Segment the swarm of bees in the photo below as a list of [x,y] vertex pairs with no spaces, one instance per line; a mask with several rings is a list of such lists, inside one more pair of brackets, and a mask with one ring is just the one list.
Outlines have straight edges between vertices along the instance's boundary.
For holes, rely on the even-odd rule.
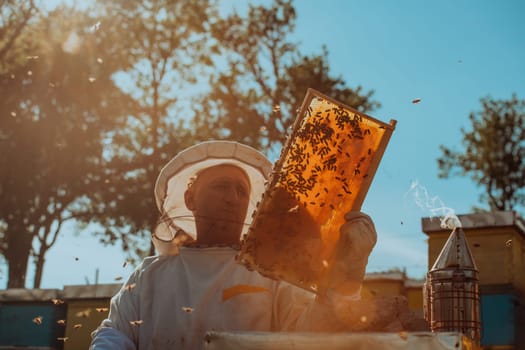
[[332,265],[331,259],[339,237],[339,228],[344,222],[344,213],[360,208],[396,122],[386,124],[368,116],[310,89],[282,153],[275,165],[262,198],[258,204],[248,233],[244,238],[238,260],[250,269],[255,269],[267,277],[284,280],[314,292],[322,291],[324,287],[323,276]]

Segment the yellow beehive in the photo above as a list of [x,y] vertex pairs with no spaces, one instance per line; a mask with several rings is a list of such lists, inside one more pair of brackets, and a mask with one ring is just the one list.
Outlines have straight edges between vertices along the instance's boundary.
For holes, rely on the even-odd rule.
[[[478,213],[459,216],[470,249],[479,272],[479,285],[499,285],[508,284],[512,285],[518,290],[525,292],[525,243],[525,224],[522,218],[512,211],[505,212]],[[431,267],[440,252],[451,231],[440,227],[438,219],[422,218],[423,231],[428,235],[428,263]]]
[[65,286],[63,295],[67,303],[67,314],[65,322],[65,337],[64,350],[87,349],[91,341],[91,334],[100,324],[103,319],[107,318],[109,310],[110,299],[120,288],[121,284],[106,284],[104,285],[70,286]]
[[388,272],[372,273],[368,273],[365,277],[362,287],[361,296],[364,299],[371,298],[375,296],[405,296],[407,300],[409,310],[422,317],[423,315],[423,296],[422,292],[423,280],[418,280],[407,278],[406,274],[401,271],[386,271]]

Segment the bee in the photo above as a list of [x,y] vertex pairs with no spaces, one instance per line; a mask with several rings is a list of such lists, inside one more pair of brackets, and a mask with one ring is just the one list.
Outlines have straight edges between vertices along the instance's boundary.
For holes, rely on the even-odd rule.
[[43,321],[43,317],[42,316],[38,316],[34,318],[33,318],[32,322],[38,325],[42,325]]
[[76,317],[82,318],[86,318],[90,316],[91,310],[92,309],[85,309],[87,310],[80,311],[75,314]]
[[73,329],[77,330],[81,328],[82,326],[83,325],[79,323],[74,325],[73,324]]
[[69,338],[67,337],[57,337],[57,340],[60,341],[64,342],[65,344],[66,340],[67,342]]
[[130,321],[130,324],[134,326],[140,326],[143,322],[143,320],[136,320],[134,321]]
[[128,292],[132,290],[134,287],[135,289],[136,284],[134,283],[130,284],[129,284],[124,287],[124,289],[128,291]]
[[123,277],[122,276],[118,276],[114,278],[115,281],[119,281],[123,279]]
[[54,298],[55,299],[51,299],[52,303],[55,305],[63,304],[64,302],[64,301],[60,299]]
[[189,307],[182,307],[182,310],[187,313],[191,313],[193,312],[193,308]]
[[56,323],[63,326],[63,324],[64,326],[66,321],[64,319],[60,319],[60,320],[55,321],[58,322]]
[[412,100],[413,105],[414,104],[417,104],[421,102],[421,98],[416,98]]
[[296,213],[298,210],[299,209],[299,205],[297,205],[293,207],[288,210],[288,213]]
[[101,308],[96,308],[96,311],[99,312],[106,312],[110,309],[106,307],[99,307]]

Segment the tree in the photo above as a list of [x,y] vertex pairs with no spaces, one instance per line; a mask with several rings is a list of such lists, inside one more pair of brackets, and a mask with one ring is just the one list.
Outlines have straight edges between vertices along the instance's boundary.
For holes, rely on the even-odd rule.
[[[314,86],[363,110],[378,106],[368,98],[372,94],[360,95],[360,88],[353,90],[346,87],[342,79],[329,77],[326,56],[300,57],[295,46],[284,40],[293,28],[295,12],[290,2],[277,1],[272,8],[252,7],[247,19],[235,14],[227,18],[219,18],[215,1],[185,1],[173,2],[165,0],[133,3],[122,1],[99,1],[100,9],[113,20],[107,26],[107,32],[118,36],[117,44],[121,53],[131,58],[132,64],[120,73],[127,83],[124,88],[137,102],[139,108],[136,114],[129,116],[127,127],[113,135],[111,156],[106,165],[108,184],[107,191],[93,195],[98,207],[94,217],[106,228],[101,237],[108,243],[122,241],[125,251],[132,246],[138,257],[147,253],[140,245],[157,224],[158,214],[153,198],[153,186],[159,170],[174,154],[198,140],[226,137],[245,142],[261,148],[267,148],[284,140],[285,131],[293,121],[294,110],[308,87]],[[208,75],[212,93],[194,99],[196,88],[201,90]],[[272,114],[272,107],[280,103],[287,112]],[[264,53],[272,57],[269,64],[264,58]],[[237,119],[227,116],[238,115]]]
[[215,66],[224,68],[210,78],[210,90],[196,105],[196,115],[193,121],[197,136],[203,139],[212,135],[217,138],[230,138],[244,142],[262,150],[276,150],[283,144],[308,88],[314,88],[363,112],[370,111],[380,104],[371,100],[373,92],[363,93],[361,86],[354,89],[349,88],[341,77],[330,76],[326,47],[319,55],[305,56],[300,54],[298,45],[289,41],[288,36],[294,31],[296,14],[291,0],[275,0],[270,7],[250,5],[247,18],[243,18],[236,12],[218,22],[213,28],[216,40],[220,43],[222,50],[222,57]]
[[15,1],[3,1],[0,6],[0,70],[6,70],[11,65],[17,62],[22,58],[23,52],[22,45],[20,45],[20,39],[23,35],[31,20],[35,17],[37,10],[33,0],[25,1]]
[[108,183],[105,190],[91,195],[96,207],[92,218],[102,224],[104,229],[100,236],[105,243],[122,242],[123,248],[132,254],[131,258],[155,253],[151,244],[144,248],[144,239],[149,238],[157,223],[158,217],[153,191],[156,178],[161,168],[174,154],[193,143],[192,132],[185,127],[185,119],[190,117],[189,100],[191,96],[187,92],[196,81],[203,66],[210,64],[209,57],[213,48],[209,40],[210,23],[216,15],[216,7],[213,1],[203,0],[192,0],[176,1],[164,0],[142,1],[98,1],[96,11],[112,20],[102,24],[106,34],[117,38],[114,49],[131,62],[115,76],[122,89],[135,100],[137,108],[128,118],[125,128],[115,131],[111,139],[112,146],[104,166]]
[[461,129],[463,136],[462,144],[464,149],[460,151],[454,151],[441,145],[442,156],[438,159],[439,177],[446,178],[452,175],[468,175],[480,186],[485,188],[485,192],[480,196],[480,201],[488,204],[490,210],[516,210],[525,205],[525,110],[525,100],[519,100],[515,94],[508,100],[497,100],[487,97],[481,99],[482,111],[469,114],[469,119],[472,125],[472,130]]
[[19,58],[0,72],[0,94],[3,100],[0,106],[0,222],[3,229],[1,252],[8,264],[8,288],[25,288],[27,266],[30,255],[34,256],[36,268],[34,287],[39,288],[46,252],[56,241],[63,223],[89,214],[90,210],[87,194],[95,190],[103,180],[100,166],[104,151],[103,142],[111,130],[118,128],[120,117],[126,110],[126,98],[111,80],[111,65],[102,65],[96,55],[99,45],[91,27],[93,20],[71,8],[61,7],[44,16],[40,16],[30,23],[11,46],[6,55]]

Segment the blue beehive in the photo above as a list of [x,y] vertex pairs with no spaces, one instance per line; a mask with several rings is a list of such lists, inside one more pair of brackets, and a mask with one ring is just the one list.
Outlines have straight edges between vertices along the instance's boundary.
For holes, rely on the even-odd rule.
[[63,349],[63,342],[59,339],[64,336],[64,326],[60,325],[56,320],[65,319],[66,311],[65,305],[53,300],[59,300],[59,291],[54,289],[43,290],[39,289],[9,289],[0,291],[0,347],[38,347],[46,349]]
[[518,292],[510,288],[498,288],[482,288],[481,301],[481,315],[483,326],[481,345],[485,347],[497,346],[502,347],[506,346],[511,347],[517,346],[519,348],[525,344],[525,305],[522,298]]

